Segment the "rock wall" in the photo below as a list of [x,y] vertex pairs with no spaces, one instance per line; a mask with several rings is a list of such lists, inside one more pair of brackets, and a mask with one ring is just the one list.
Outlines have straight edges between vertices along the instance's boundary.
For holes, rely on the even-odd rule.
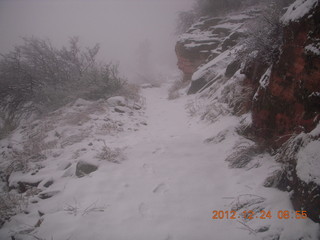
[[[305,181],[298,176],[299,151],[307,146],[300,136],[311,132],[318,126],[320,118],[320,4],[315,4],[313,9],[302,17],[284,24],[283,44],[279,58],[271,67],[259,61],[259,55],[257,61],[249,63],[243,68],[243,72],[246,76],[246,83],[257,89],[252,102],[251,108],[252,116],[252,134],[259,144],[277,149],[279,162],[283,163],[283,171],[276,186],[281,190],[291,192],[291,201],[295,210],[305,210],[313,221],[320,223],[320,185],[315,181]],[[309,144],[320,145],[320,133],[309,136]],[[319,154],[308,154],[308,160],[313,160],[316,168],[316,161],[320,161]],[[306,169],[311,167],[306,165]],[[293,4],[291,8],[295,9]]]
[[[284,191],[291,191],[291,201],[296,210],[306,210],[313,221],[320,223],[320,184],[315,180],[305,181],[298,173],[298,168],[305,167],[299,163],[299,152],[310,144],[320,147],[320,131],[313,133],[320,121],[320,3],[316,0],[308,0],[303,2],[297,1],[290,6],[286,14],[291,10],[294,16],[299,17],[291,21],[283,21],[284,27],[283,42],[279,59],[271,66],[262,62],[258,55],[252,62],[248,62],[241,69],[246,78],[242,82],[247,88],[254,89],[254,96],[246,109],[252,113],[252,124],[249,135],[261,146],[272,147],[278,151],[278,161],[283,163],[283,172],[274,177],[279,182],[274,186]],[[235,72],[228,74],[228,68],[239,69],[237,62],[230,56],[237,52],[229,49],[236,49],[241,38],[246,35],[242,24],[253,15],[247,14],[242,14],[248,17],[232,20],[232,16],[202,20],[191,28],[178,42],[176,46],[176,52],[178,59],[178,65],[184,74],[185,80],[193,79],[189,93],[196,93],[203,86],[208,83],[208,79],[216,85],[222,79],[228,80]],[[308,156],[308,161],[312,160],[316,167],[320,159],[320,154],[315,148]],[[304,134],[311,134],[305,142],[296,138]],[[221,68],[225,68],[225,73],[219,77],[216,71],[219,70],[221,75]],[[313,8],[300,10],[307,5]],[[234,29],[231,24],[239,24]],[[312,164],[304,169],[312,169]],[[303,11],[305,16],[300,16]]]
[[185,81],[191,80],[192,76],[198,69],[202,65],[208,62],[221,54],[225,51],[235,46],[239,41],[245,37],[245,32],[243,27],[246,22],[256,17],[259,11],[255,9],[250,10],[235,14],[222,17],[206,17],[200,18],[198,22],[191,27],[188,31],[180,36],[176,45],[175,50],[178,60],[178,68],[183,72]]
[[197,48],[189,49],[185,48],[183,44],[178,42],[176,45],[175,49],[178,60],[177,65],[179,69],[183,72],[183,81],[187,81],[191,80],[192,75],[202,63],[204,63],[209,56],[210,54],[207,52],[202,52],[201,54],[201,50]]
[[296,22],[290,22],[284,29],[284,42],[282,48],[282,52],[279,61],[273,65],[268,85],[264,88],[260,87],[257,92],[255,100],[252,107],[253,125],[253,129],[258,137],[271,143],[277,147],[283,143],[294,133],[298,133],[302,131],[309,132],[317,125],[320,119],[320,56],[316,49],[320,49],[320,6],[318,6],[314,13],[303,18]]

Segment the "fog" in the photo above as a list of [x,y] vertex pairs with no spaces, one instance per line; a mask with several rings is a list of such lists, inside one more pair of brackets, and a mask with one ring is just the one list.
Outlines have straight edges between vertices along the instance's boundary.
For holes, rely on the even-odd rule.
[[192,6],[193,0],[86,0],[8,0],[0,0],[0,53],[5,53],[12,49],[14,45],[22,43],[21,37],[30,37],[32,36],[51,40],[54,46],[60,47],[67,44],[70,37],[78,35],[82,46],[91,46],[96,43],[100,43],[101,49],[100,48],[99,58],[104,61],[118,61],[120,64],[120,70],[128,79],[132,78],[137,71],[137,52],[142,43],[148,41],[150,46],[150,60],[157,69],[174,69],[176,64],[176,58],[174,52],[174,45],[176,40],[174,35],[176,12],[187,10]]

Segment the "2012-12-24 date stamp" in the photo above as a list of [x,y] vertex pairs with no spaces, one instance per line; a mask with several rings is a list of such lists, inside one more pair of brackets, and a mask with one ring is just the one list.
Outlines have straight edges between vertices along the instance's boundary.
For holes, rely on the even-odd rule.
[[226,219],[239,219],[239,218],[251,220],[252,219],[275,219],[273,218],[280,219],[304,219],[308,218],[307,213],[307,211],[299,211],[279,210],[274,212],[261,210],[262,211],[257,212],[251,211],[240,211],[240,212],[229,210],[225,211],[219,210],[216,210],[212,211],[212,218],[213,220]]

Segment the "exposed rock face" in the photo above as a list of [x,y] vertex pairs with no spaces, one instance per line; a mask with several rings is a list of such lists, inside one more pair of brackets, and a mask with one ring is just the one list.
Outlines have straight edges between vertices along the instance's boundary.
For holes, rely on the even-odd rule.
[[256,135],[265,140],[268,139],[277,146],[279,146],[288,139],[293,132],[310,131],[315,128],[320,119],[320,55],[317,55],[316,51],[312,51],[312,46],[320,48],[320,6],[318,6],[311,18],[309,15],[297,22],[292,22],[284,28],[284,43],[282,49],[282,53],[278,62],[273,67],[269,81],[269,85],[264,88],[259,88],[256,95],[256,99],[253,103],[252,116],[253,114],[253,127]]
[[191,80],[192,75],[202,63],[204,63],[211,53],[207,52],[202,52],[201,54],[200,50],[196,49],[191,49],[193,50],[189,51],[185,49],[183,44],[178,42],[176,46],[176,53],[178,57],[178,61],[177,65],[179,69],[183,72],[184,76],[183,80],[186,81]]
[[[309,133],[319,124],[320,116],[320,14],[320,4],[298,21],[288,22],[284,28],[284,40],[280,57],[270,70],[270,75],[263,79],[263,74],[267,70],[267,66],[257,63],[247,67],[246,75],[252,83],[257,82],[257,78],[261,77],[260,84],[252,104],[252,118],[253,120],[252,129],[259,142],[271,146],[278,148],[285,153],[279,161],[284,161],[284,170],[283,174],[276,174],[273,179],[277,182],[275,186],[282,190],[292,192],[291,199],[293,206],[296,210],[305,210],[313,221],[320,223],[320,186],[316,183],[312,181],[306,182],[298,175],[297,160],[299,157],[287,153],[285,149],[287,144],[294,144],[290,142],[283,145],[293,134],[297,134],[303,132]],[[320,136],[313,136],[312,140],[320,146]],[[294,149],[298,149],[303,145],[302,142],[298,142]],[[275,184],[269,182],[270,186]],[[303,166],[303,168],[308,168],[308,166]]]

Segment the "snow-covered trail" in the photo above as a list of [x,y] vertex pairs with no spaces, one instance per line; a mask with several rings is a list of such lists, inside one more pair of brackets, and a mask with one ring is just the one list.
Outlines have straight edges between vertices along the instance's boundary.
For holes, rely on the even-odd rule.
[[[228,143],[218,146],[204,143],[205,139],[220,131],[219,124],[227,126],[226,122],[220,123],[210,126],[190,120],[185,109],[185,99],[171,101],[167,100],[167,88],[143,89],[147,104],[146,113],[148,125],[139,131],[130,134],[126,134],[113,143],[116,146],[127,146],[126,154],[128,159],[121,164],[100,168],[90,179],[84,178],[80,179],[79,187],[67,191],[76,201],[84,207],[95,201],[103,202],[106,206],[105,212],[92,214],[79,218],[73,223],[74,229],[68,232],[73,239],[112,239],[116,240],[125,239],[179,240],[226,239],[248,239],[248,232],[239,229],[239,226],[235,220],[211,220],[213,210],[229,210],[225,197],[235,196],[236,180],[233,176],[224,159],[230,147]],[[52,226],[47,219],[43,224],[42,228],[45,232],[45,225],[49,226],[47,232],[52,232]],[[91,186],[81,188],[81,181],[86,181],[85,186]],[[76,197],[81,195],[81,199]]]
[[[190,118],[185,107],[191,96],[185,96],[175,100],[167,100],[169,84],[159,88],[142,89],[142,94],[146,100],[146,108],[142,110],[122,113],[116,112],[104,102],[88,102],[81,100],[56,112],[41,123],[49,126],[43,137],[44,142],[57,141],[55,145],[42,152],[48,157],[38,163],[43,166],[36,172],[14,172],[9,180],[13,183],[17,181],[40,182],[38,187],[43,193],[53,193],[49,197],[40,199],[39,195],[29,196],[28,211],[17,214],[0,229],[0,239],[10,239],[12,235],[16,239],[31,240],[35,239],[74,240],[206,240],[212,239],[249,240],[261,239],[261,235],[256,234],[253,229],[266,229],[260,234],[274,236],[281,232],[281,240],[298,239],[311,233],[315,234],[310,239],[317,239],[318,226],[307,220],[277,220],[275,213],[279,210],[292,210],[288,194],[273,188],[264,188],[263,184],[268,174],[278,167],[273,158],[266,154],[258,154],[245,169],[230,169],[225,159],[233,152],[236,143],[248,141],[235,133],[235,128],[239,123],[239,118],[232,116],[222,116],[214,124],[208,124],[195,118]],[[273,212],[273,218],[263,220],[258,218],[248,221],[246,227],[237,221],[245,221],[237,215],[237,219],[212,219],[212,211],[226,211],[240,202],[249,209],[265,209]],[[97,157],[104,146],[123,149],[126,159],[118,164]],[[76,176],[76,166],[81,161],[96,164],[97,170],[80,178]],[[29,134],[23,129],[18,129],[7,141],[22,138],[21,134]],[[222,132],[227,134],[209,143],[204,140],[218,135]],[[110,132],[109,127],[114,128],[116,123],[123,127],[121,131]],[[33,126],[42,127],[39,120]],[[240,207],[239,212],[247,210]],[[48,188],[44,185],[51,181]],[[259,198],[263,202],[254,202]]]
[[[186,96],[173,100],[167,99],[169,85],[165,84],[160,88],[143,89],[142,94],[146,100],[146,106],[144,110],[121,113],[115,111],[104,102],[89,102],[81,100],[56,112],[47,118],[32,124],[40,129],[27,131],[23,128],[16,131],[11,138],[4,140],[3,146],[16,139],[28,139],[29,135],[39,131],[44,135],[42,141],[49,146],[42,152],[47,158],[38,163],[42,166],[37,172],[15,172],[9,177],[12,184],[18,181],[41,182],[38,187],[42,194],[49,193],[50,197],[40,199],[38,194],[29,196],[27,211],[16,215],[0,229],[0,239],[8,239],[14,235],[15,239],[94,240],[106,239],[111,240],[186,240],[231,239],[244,240],[257,239],[257,235],[250,234],[250,227],[241,225],[242,218],[232,219],[212,219],[212,211],[230,211],[231,204],[239,201],[238,196],[249,194],[264,198],[263,208],[273,210],[291,209],[288,194],[275,189],[262,187],[264,181],[276,163],[266,155],[256,156],[249,172],[242,169],[230,169],[225,159],[233,152],[235,144],[245,140],[233,131],[239,122],[239,118],[232,116],[222,116],[214,124],[208,124],[195,118],[189,117],[186,105],[191,96]],[[104,146],[123,149],[126,158],[118,164],[98,157]],[[97,165],[97,170],[80,178],[75,175],[76,167],[80,160]],[[267,220],[256,219],[249,222],[255,230],[272,224],[272,231],[279,232],[278,221],[274,218]],[[296,226],[294,234],[304,232],[299,230],[307,225],[299,221],[291,222],[287,221],[280,224]],[[204,140],[217,136],[221,131],[227,134],[219,140],[209,143]],[[123,127],[121,131],[112,131],[115,125]],[[41,132],[41,124],[48,126],[46,131]],[[51,181],[49,187],[44,185]]]

